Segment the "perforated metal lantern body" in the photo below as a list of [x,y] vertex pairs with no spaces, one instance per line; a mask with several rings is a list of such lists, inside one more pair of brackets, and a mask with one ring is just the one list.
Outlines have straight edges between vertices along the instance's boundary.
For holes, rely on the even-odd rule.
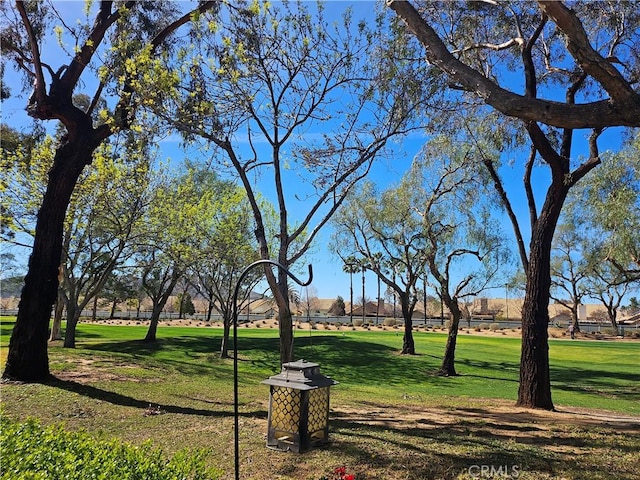
[[328,442],[328,424],[330,397],[330,386],[339,383],[321,374],[319,364],[304,361],[304,360],[282,364],[282,372],[262,382],[270,386],[270,395],[268,423],[267,446],[285,451],[303,452]]

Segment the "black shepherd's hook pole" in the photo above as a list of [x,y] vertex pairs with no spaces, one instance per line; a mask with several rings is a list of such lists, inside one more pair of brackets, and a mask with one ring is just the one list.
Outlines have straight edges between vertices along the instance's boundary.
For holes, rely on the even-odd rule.
[[259,265],[266,264],[270,264],[276,266],[281,269],[295,282],[301,286],[307,286],[312,282],[313,276],[312,266],[308,265],[309,273],[309,277],[308,281],[304,282],[300,280],[281,264],[275,261],[267,259],[263,259],[250,264],[241,274],[236,284],[233,297],[233,337],[234,345],[233,349],[234,353],[234,443],[235,480],[239,480],[239,411],[238,407],[239,403],[238,396],[238,356],[237,325],[238,321],[237,306],[237,297],[243,280],[250,270]]

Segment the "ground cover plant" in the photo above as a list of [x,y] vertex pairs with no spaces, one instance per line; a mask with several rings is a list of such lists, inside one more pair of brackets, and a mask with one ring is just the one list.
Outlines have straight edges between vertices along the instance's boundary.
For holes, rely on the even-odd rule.
[[[514,407],[517,389],[519,346],[518,338],[460,335],[457,360],[461,376],[446,378],[436,376],[447,335],[442,333],[416,332],[417,356],[397,355],[402,339],[399,331],[298,331],[295,340],[296,356],[320,363],[323,372],[341,383],[332,389],[331,444],[302,455],[275,452],[265,448],[268,388],[258,382],[279,371],[277,329],[240,328],[240,441],[242,478],[316,480],[331,477],[341,466],[356,479],[428,479],[501,478],[547,479],[576,478],[631,479],[640,476],[640,379],[638,375],[639,343],[552,340],[550,353],[556,413]],[[207,449],[206,464],[225,471],[221,478],[233,478],[232,361],[217,358],[221,328],[160,327],[156,344],[141,343],[147,326],[80,324],[77,349],[64,349],[54,344],[50,350],[50,362],[55,378],[44,384],[2,384],[2,414],[15,423],[34,417],[44,425],[61,425],[68,431],[84,430],[97,441],[118,441],[140,446],[149,441],[169,458],[181,449]],[[12,322],[4,318],[0,340],[3,362]]]
[[137,448],[116,440],[98,441],[84,432],[69,432],[58,426],[43,427],[32,419],[22,423],[9,420],[5,415],[0,415],[0,424],[2,428],[2,454],[0,458],[0,478],[5,479],[28,478],[40,478],[44,479],[59,478],[70,480],[125,478],[152,480],[205,480],[218,478],[219,474],[215,469],[206,466],[203,459],[206,452],[187,453],[181,452],[169,460],[164,459],[160,450],[152,448],[148,442]]

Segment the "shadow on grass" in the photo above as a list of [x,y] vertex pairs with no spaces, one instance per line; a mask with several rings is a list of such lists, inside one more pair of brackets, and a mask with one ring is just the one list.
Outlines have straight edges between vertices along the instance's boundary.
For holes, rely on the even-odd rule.
[[[412,377],[412,381],[427,380],[426,370],[434,368],[438,358],[429,356],[415,357],[398,355],[396,349],[382,344],[334,335],[313,336],[311,345],[306,338],[296,339],[295,353],[298,359],[302,358],[320,364],[322,372],[344,382],[355,383],[371,383],[371,379],[383,379],[386,385],[406,385],[407,379]],[[216,364],[221,337],[186,337],[161,338],[152,344],[139,340],[105,342],[86,345],[85,349],[127,355],[132,361],[138,359],[143,362],[156,359],[166,365],[173,364],[182,373],[203,374],[209,372],[211,367]],[[238,343],[240,360],[248,360],[253,369],[271,375],[280,371],[279,356],[279,342],[277,337],[261,337],[241,336]]]
[[629,372],[607,370],[607,371],[572,367],[562,368],[552,366],[551,370],[552,388],[561,390],[591,394],[601,395],[613,398],[640,401],[640,374]]
[[[199,409],[195,408],[164,404],[159,404],[142,399],[139,399],[93,386],[72,381],[53,377],[44,384],[50,386],[71,392],[90,398],[106,402],[114,405],[137,408],[145,410],[152,404],[155,409],[156,405],[160,410],[169,413],[215,417],[229,417],[232,413],[232,405],[230,402],[228,410],[221,410]],[[241,416],[255,418],[267,418],[267,411],[253,411],[239,414]]]
[[[448,379],[430,374],[439,368],[441,361],[440,357],[432,355],[409,356],[399,355],[397,349],[387,344],[369,341],[347,335],[323,334],[308,337],[302,336],[296,337],[294,348],[297,358],[319,363],[323,373],[332,377],[342,383],[353,385],[374,385],[382,382],[386,386],[409,388],[413,385],[449,385]],[[143,366],[156,366],[160,368],[172,368],[181,373],[191,375],[215,375],[219,378],[231,378],[230,362],[218,360],[218,351],[221,339],[220,335],[210,336],[192,336],[164,337],[151,344],[140,340],[111,341],[86,345],[85,349],[126,355],[125,361],[138,362]],[[625,400],[640,400],[640,375],[631,372],[576,368],[572,365],[551,365],[551,376],[554,389],[605,396]],[[239,341],[239,354],[242,367],[241,375],[250,372],[255,375],[266,377],[280,371],[279,356],[279,344],[277,333],[272,336],[253,335],[249,332],[242,332]],[[461,358],[457,360],[461,377],[495,380],[511,385],[519,381],[519,360],[494,362],[476,359]]]
[[15,325],[15,321],[8,322],[3,320],[0,324],[0,335],[3,336],[10,336],[12,333],[13,329]]
[[[464,410],[460,412],[460,421],[453,423],[431,419],[423,421],[425,427],[407,427],[407,421],[385,419],[384,426],[350,419],[348,414],[333,413],[331,428],[335,435],[334,441],[328,448],[348,455],[353,458],[352,464],[370,468],[393,468],[401,463],[407,478],[457,478],[461,474],[469,473],[472,467],[483,465],[503,467],[503,471],[490,478],[513,478],[524,472],[535,475],[558,475],[565,471],[571,475],[584,467],[583,459],[571,453],[576,449],[602,449],[612,452],[635,453],[636,447],[626,442],[623,431],[614,435],[582,436],[569,426],[566,431],[555,432],[552,441],[548,435],[549,431],[514,418],[505,422],[489,410],[473,409],[471,421]],[[621,464],[616,472],[612,472],[609,465],[590,465],[590,474],[593,478],[628,479],[634,478],[634,466]],[[558,455],[558,449],[565,451],[567,455]],[[496,420],[487,422],[484,418]]]
[[[457,366],[462,366],[469,367],[470,370],[465,372],[463,368],[458,373],[463,376],[510,382],[519,382],[519,364],[516,362],[490,362],[478,360],[464,359],[459,359],[455,361]],[[474,373],[480,370],[489,373],[495,373],[495,375],[485,375]]]

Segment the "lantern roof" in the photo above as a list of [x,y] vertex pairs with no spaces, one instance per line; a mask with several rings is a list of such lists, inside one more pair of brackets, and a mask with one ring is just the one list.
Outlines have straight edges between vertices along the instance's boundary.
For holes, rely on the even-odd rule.
[[319,388],[328,387],[339,383],[338,382],[320,373],[320,365],[316,363],[306,361],[301,359],[293,362],[283,363],[281,372],[260,383],[270,385],[291,388],[299,390],[311,390]]

